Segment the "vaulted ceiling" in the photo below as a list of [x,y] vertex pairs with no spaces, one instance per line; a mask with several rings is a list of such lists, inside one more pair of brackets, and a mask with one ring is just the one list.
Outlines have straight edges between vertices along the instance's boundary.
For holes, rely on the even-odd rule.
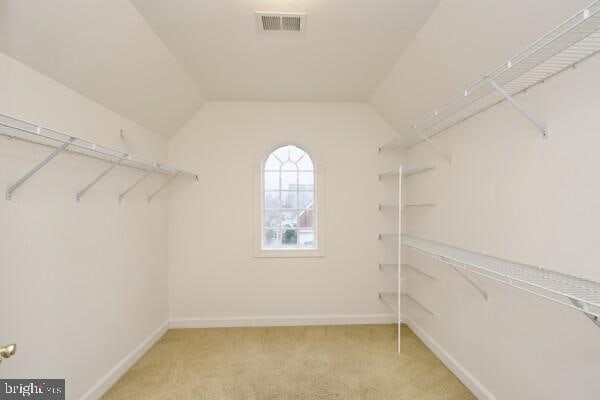
[[[169,137],[207,100],[344,101],[367,101],[438,4],[439,0],[171,0],[0,0],[0,51],[153,131]],[[298,11],[307,13],[306,31],[301,34],[259,34],[254,11]]]
[[[380,83],[437,5],[438,0],[231,0],[208,1],[188,0],[131,0],[136,7],[209,99],[222,100],[323,101],[366,101]],[[259,34],[254,14],[259,11],[307,12],[306,31],[302,34]]]
[[[112,110],[167,138],[173,135],[207,100],[290,101],[368,101],[401,133],[417,118],[434,109],[468,83],[478,78],[585,5],[588,0],[229,0],[0,0],[0,51],[16,59]],[[299,34],[271,34],[259,33],[254,11],[303,12],[307,13],[306,32]]]

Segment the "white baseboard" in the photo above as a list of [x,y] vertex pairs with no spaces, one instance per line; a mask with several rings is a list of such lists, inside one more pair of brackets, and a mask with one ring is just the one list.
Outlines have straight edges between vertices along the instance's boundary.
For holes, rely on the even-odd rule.
[[145,354],[148,349],[154,345],[157,340],[160,339],[167,330],[169,325],[169,321],[166,321],[146,339],[116,365],[97,383],[80,398],[83,400],[97,400],[140,358]]
[[[99,398],[169,329],[186,328],[248,327],[291,326],[342,325],[382,324],[395,323],[397,316],[393,314],[369,314],[367,315],[336,315],[314,316],[268,316],[246,317],[194,318],[171,319],[163,324],[114,367],[95,385],[82,396],[81,400],[95,400]],[[417,324],[404,317],[400,321],[406,324],[419,338],[473,393],[480,400],[496,400],[496,398],[469,372]]]
[[479,400],[496,400],[496,397],[488,390],[465,368],[455,359],[436,341],[428,334],[415,322],[405,317],[402,317],[401,321],[409,327],[419,338],[458,378]]
[[182,328],[207,328],[230,327],[259,327],[282,326],[347,325],[376,324],[387,324],[396,322],[396,315],[392,314],[370,314],[366,315],[334,315],[312,316],[266,316],[244,317],[193,318],[171,319],[169,327],[173,329]]

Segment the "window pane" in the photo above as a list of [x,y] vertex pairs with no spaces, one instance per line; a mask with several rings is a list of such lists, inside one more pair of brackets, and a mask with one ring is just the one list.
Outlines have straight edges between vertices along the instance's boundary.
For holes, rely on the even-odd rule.
[[264,189],[267,190],[279,190],[279,173],[275,172],[265,172],[264,175],[264,185],[265,185]]
[[287,209],[298,209],[298,199],[297,192],[293,191],[289,192],[281,192],[281,198],[282,208]]
[[262,241],[264,249],[317,249],[315,228],[316,224],[315,183],[313,159],[302,149],[292,145],[286,145],[275,149],[267,158],[264,163],[263,180],[263,204],[261,233],[263,237]]
[[276,209],[280,208],[280,192],[265,192],[265,196],[264,205],[265,208],[276,208]]
[[297,182],[298,174],[296,173],[283,172],[281,175],[281,182],[282,180],[281,189],[284,190],[296,190],[297,186]]
[[313,163],[309,156],[305,153],[304,157],[303,157],[299,160],[297,164],[299,169],[301,170],[310,171],[314,170]]
[[278,210],[265,210],[264,213],[264,219],[263,224],[265,228],[279,228],[281,225],[281,220],[280,211]]
[[282,164],[281,169],[285,171],[291,171],[295,172],[297,171],[297,167],[295,163],[289,162],[284,162],[286,163]]
[[265,163],[265,170],[273,170],[278,171],[280,167],[281,163],[277,160],[273,154],[271,154]]
[[283,228],[294,228],[298,226],[298,211],[284,211],[282,212],[281,213],[281,224]]
[[304,172],[299,174],[299,182],[300,186],[299,186],[301,190],[313,190],[314,188],[314,173],[306,172]]
[[314,231],[312,230],[299,230],[298,233],[298,240],[300,247],[315,247],[315,238]]
[[303,209],[310,208],[314,208],[314,192],[299,192],[300,199],[300,203],[299,208]]
[[302,156],[306,154],[304,151],[299,148],[295,146],[289,146],[289,153],[291,161],[295,162],[294,163],[298,162],[298,161]]
[[275,150],[273,153],[276,156],[283,162],[287,161],[289,152],[288,149],[289,146],[284,146]]
[[301,227],[312,227],[314,226],[313,217],[313,211],[311,210],[304,210],[299,213],[298,218],[298,226]]
[[296,246],[298,242],[298,232],[295,230],[291,229],[287,229],[282,231],[282,245],[285,247],[296,247]]
[[276,229],[268,229],[268,228],[264,230],[264,247],[269,248],[275,248],[280,247],[281,241],[281,231]]

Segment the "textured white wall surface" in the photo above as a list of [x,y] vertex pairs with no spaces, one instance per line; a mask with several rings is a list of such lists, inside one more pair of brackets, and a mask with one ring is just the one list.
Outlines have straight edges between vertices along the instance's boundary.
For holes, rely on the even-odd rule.
[[[46,378],[66,378],[67,399],[77,399],[168,319],[167,250],[167,195],[159,197],[149,206],[143,194],[160,184],[159,179],[151,179],[119,204],[116,196],[136,179],[141,173],[118,167],[82,198],[81,203],[75,203],[75,194],[107,167],[105,163],[70,154],[59,156],[15,192],[12,201],[0,200],[0,275],[2,282],[0,293],[0,343],[18,343],[18,354],[1,365],[0,376],[11,378],[35,377]],[[119,149],[124,147],[118,132],[123,129],[132,152],[164,160],[167,151],[164,140],[4,55],[0,56],[0,111]],[[0,137],[0,187],[6,188],[49,154],[51,149]]]

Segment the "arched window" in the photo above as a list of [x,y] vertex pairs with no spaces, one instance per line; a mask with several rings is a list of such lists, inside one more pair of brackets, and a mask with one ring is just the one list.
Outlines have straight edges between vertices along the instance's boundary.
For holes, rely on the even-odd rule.
[[276,149],[269,154],[262,166],[262,226],[262,250],[295,249],[317,249],[316,215],[315,170],[313,161],[307,152],[294,145],[285,145]]

